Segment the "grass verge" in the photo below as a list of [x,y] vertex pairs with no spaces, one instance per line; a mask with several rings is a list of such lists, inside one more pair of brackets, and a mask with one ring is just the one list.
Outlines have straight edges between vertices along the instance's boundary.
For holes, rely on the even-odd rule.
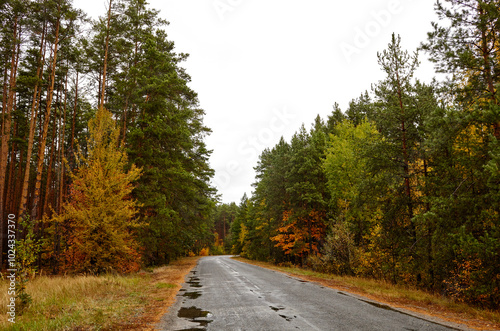
[[7,321],[8,284],[6,280],[0,281],[0,310],[4,316],[0,321],[0,330],[142,330],[154,330],[154,325],[158,323],[161,317],[175,300],[175,296],[189,271],[196,265],[199,257],[191,257],[177,260],[167,266],[154,269],[150,272],[142,271],[131,275],[75,276],[41,276],[27,283],[27,293],[31,295],[33,301],[30,307],[20,315],[16,316],[15,325]]
[[287,267],[277,266],[271,263],[250,260],[239,257],[235,257],[236,260],[269,269],[278,271],[304,280],[318,283],[324,286],[336,289],[343,292],[358,295],[390,306],[394,308],[402,308],[423,315],[434,317],[454,323],[458,323],[477,330],[500,330],[500,310],[493,311],[480,309],[463,303],[458,303],[438,295],[412,288],[377,280],[356,277],[340,276],[316,272],[310,270],[297,267]]

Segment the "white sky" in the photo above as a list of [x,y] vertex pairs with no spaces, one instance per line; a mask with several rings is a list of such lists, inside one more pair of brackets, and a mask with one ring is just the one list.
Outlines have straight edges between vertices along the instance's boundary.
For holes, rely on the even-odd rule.
[[[224,202],[239,202],[245,192],[250,196],[255,174],[253,170],[263,149],[274,146],[283,135],[288,140],[304,123],[308,129],[318,114],[325,120],[336,101],[345,112],[348,102],[385,77],[377,63],[377,53],[386,48],[393,32],[401,35],[403,48],[413,52],[431,29],[431,21],[437,21],[433,5],[436,0],[358,0],[354,1],[312,0],[149,0],[150,6],[161,10],[160,15],[171,23],[166,29],[170,40],[175,42],[177,52],[189,53],[190,57],[183,65],[192,78],[191,88],[198,93],[201,107],[206,111],[205,124],[214,131],[206,140],[208,148],[213,150],[211,165],[216,172],[214,182]],[[75,5],[94,17],[105,14],[107,0],[76,1]],[[429,81],[435,75],[424,54],[420,54],[421,66],[416,76],[423,81]]]

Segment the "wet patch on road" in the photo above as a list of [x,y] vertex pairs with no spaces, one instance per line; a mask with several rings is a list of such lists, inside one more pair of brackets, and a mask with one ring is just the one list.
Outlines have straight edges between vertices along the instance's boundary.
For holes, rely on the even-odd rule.
[[205,311],[199,308],[193,306],[188,308],[182,307],[178,313],[178,317],[187,319],[192,322],[198,323],[201,328],[195,328],[179,330],[179,331],[192,330],[204,330],[213,320],[207,319],[211,317],[210,311]]
[[283,310],[286,308],[284,307],[278,307],[270,306],[271,309],[277,312],[281,310]]
[[[180,318],[186,319],[193,323],[197,323],[198,326],[191,328],[179,330],[178,331],[205,330],[208,325],[214,320],[209,319],[212,315],[209,311],[203,310],[199,308],[194,306],[188,307],[181,307],[176,315]],[[196,290],[203,287],[200,283],[200,278],[196,276],[196,271],[192,271],[191,274],[192,275],[186,283],[189,287],[194,289],[192,290],[182,288],[181,290],[183,293],[181,296],[191,300],[197,299],[203,294],[201,290]]]
[[401,312],[385,304],[383,304],[376,302],[366,300],[358,299],[363,302],[364,302],[381,309],[393,311],[399,312]]
[[191,277],[189,281],[186,283],[191,287],[200,288],[203,286],[201,285],[200,284],[200,279],[197,277],[193,277],[195,276]]
[[289,276],[287,275],[286,277],[293,280],[297,281],[301,283],[308,283],[310,282],[296,277]]
[[280,314],[278,315],[283,318],[287,321],[290,322],[294,319],[298,317],[296,316],[288,316]]
[[202,295],[202,292],[197,291],[193,291],[191,292],[187,291],[181,296],[186,297],[190,299],[196,299]]
[[[289,322],[290,322],[294,319],[298,317],[294,315],[292,316],[288,316],[284,314],[278,314],[279,316]],[[278,312],[286,309],[286,307],[280,306],[269,306],[273,311]]]
[[[196,299],[200,297],[203,293],[199,290],[190,291],[184,288],[179,291],[185,292],[181,295],[189,299]],[[192,271],[193,276],[190,277],[188,282],[185,284],[188,284],[190,288],[200,288],[203,286],[200,284],[200,280],[199,278],[195,276],[196,271]]]

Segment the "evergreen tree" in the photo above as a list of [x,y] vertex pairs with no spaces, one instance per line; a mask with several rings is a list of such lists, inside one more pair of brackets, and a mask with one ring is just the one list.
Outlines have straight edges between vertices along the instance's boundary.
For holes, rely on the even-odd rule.
[[439,239],[439,252],[435,258],[436,269],[439,273],[436,277],[448,293],[462,300],[466,300],[493,307],[499,304],[499,284],[498,275],[500,268],[498,250],[500,239],[497,228],[499,211],[497,202],[499,195],[492,170],[498,167],[498,140],[500,136],[500,109],[497,89],[500,75],[500,63],[498,42],[500,35],[499,1],[466,0],[462,1],[446,1],[436,5],[437,14],[450,24],[445,28],[435,23],[427,41],[422,47],[436,64],[437,71],[450,74],[450,80],[446,83],[447,93],[444,97],[452,102],[429,118],[428,124],[434,132],[429,141],[431,156],[430,168],[435,169],[435,175],[431,172],[428,183],[432,185],[431,210],[426,216],[436,225],[435,237]]
[[374,87],[375,98],[375,105],[372,116],[384,139],[373,147],[372,155],[377,156],[372,158],[369,163],[372,172],[381,172],[379,187],[387,191],[383,203],[383,229],[387,231],[387,248],[392,256],[397,256],[391,264],[392,274],[392,280],[396,282],[401,270],[397,270],[396,258],[406,260],[403,264],[408,267],[415,254],[413,247],[417,239],[416,228],[413,218],[417,213],[419,202],[417,198],[416,187],[418,172],[417,168],[419,156],[417,152],[420,141],[418,129],[419,125],[419,112],[420,108],[416,106],[413,82],[414,73],[418,65],[417,54],[412,55],[401,49],[401,39],[393,34],[391,42],[386,50],[378,54],[378,61],[382,69],[386,74],[386,78]]
[[165,263],[196,246],[200,249],[210,242],[211,231],[208,224],[213,206],[212,197],[213,191],[208,183],[213,172],[208,165],[208,157],[210,153],[202,140],[209,131],[203,124],[203,111],[197,108],[196,94],[187,86],[188,77],[178,65],[186,56],[173,53],[173,43],[167,40],[164,32],[158,30],[156,35],[144,42],[138,86],[142,87],[136,92],[142,96],[142,103],[138,105],[140,112],[128,135],[127,142],[131,162],[144,168],[144,173],[134,194],[143,205],[144,222],[150,224],[143,236],[146,249],[146,258],[153,263]]

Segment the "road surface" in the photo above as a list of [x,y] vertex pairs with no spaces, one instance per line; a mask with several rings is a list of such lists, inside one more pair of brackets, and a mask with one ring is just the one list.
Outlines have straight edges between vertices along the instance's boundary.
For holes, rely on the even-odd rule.
[[198,264],[188,276],[187,282],[180,291],[176,302],[158,325],[158,329],[163,330],[277,330],[283,331],[294,330],[427,330],[437,331],[454,329],[439,323],[430,321],[404,313],[376,303],[362,300],[345,293],[291,277],[284,274],[233,260],[227,256],[212,256],[201,258]]

